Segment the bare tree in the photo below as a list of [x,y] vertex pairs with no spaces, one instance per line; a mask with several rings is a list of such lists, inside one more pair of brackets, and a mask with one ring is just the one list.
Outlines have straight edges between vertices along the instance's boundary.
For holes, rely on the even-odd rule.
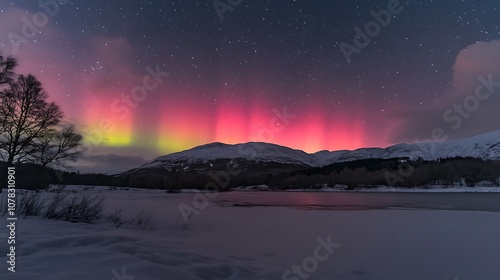
[[[0,91],[2,87],[2,86],[11,82],[13,77],[15,76],[14,69],[17,65],[17,60],[11,57],[5,57],[0,54]],[[3,123],[4,119],[4,115],[0,113],[0,135],[5,131]]]
[[17,61],[15,58],[8,56],[10,57],[5,57],[0,54],[0,85],[10,83],[14,77],[15,76],[14,69],[17,65]]
[[19,75],[16,80],[10,83],[8,88],[0,92],[0,124],[2,127],[0,131],[0,157],[9,164],[25,162],[31,160],[37,148],[34,144],[38,142],[49,133],[59,124],[63,116],[59,106],[52,102],[47,101],[48,95],[43,89],[41,84],[34,76],[30,75],[27,76]]
[[60,128],[59,130],[55,129],[48,131],[33,144],[34,149],[33,158],[34,162],[45,166],[50,165],[59,166],[63,166],[65,161],[71,160],[72,161],[76,160],[81,155],[82,151],[81,149],[83,137],[75,131],[74,125],[70,125]]

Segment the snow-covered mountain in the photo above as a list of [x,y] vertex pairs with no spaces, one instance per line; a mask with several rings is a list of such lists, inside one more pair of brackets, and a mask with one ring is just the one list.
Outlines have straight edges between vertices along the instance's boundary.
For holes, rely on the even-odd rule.
[[185,168],[195,165],[213,166],[214,162],[228,160],[239,162],[271,163],[309,167],[320,167],[339,162],[343,162],[374,158],[388,159],[393,158],[408,158],[415,159],[421,157],[426,160],[460,156],[465,157],[474,157],[495,160],[500,160],[500,130],[499,130],[469,138],[438,143],[425,143],[399,144],[385,148],[364,148],[351,151],[347,150],[337,151],[322,151],[310,154],[303,151],[273,144],[252,142],[232,145],[220,143],[214,143],[200,146],[184,151],[175,153],[160,157],[153,161],[138,168],[139,169],[180,167]]
[[[500,160],[500,130],[495,131],[479,135],[473,137],[439,143],[435,142],[404,144],[399,144],[384,148],[364,148],[351,151],[339,151],[328,154],[322,154],[319,158],[318,165],[323,166],[338,162],[343,162],[373,158],[380,158],[384,159],[395,158],[405,158],[416,159],[420,157],[426,160],[433,160],[441,158],[458,157],[471,157],[494,160]],[[312,155],[319,155],[317,153]]]
[[315,157],[301,150],[295,150],[287,147],[266,143],[250,142],[248,143],[232,145],[220,143],[213,143],[200,146],[184,151],[175,153],[160,157],[150,163],[144,165],[140,168],[146,168],[180,166],[190,165],[203,163],[208,164],[214,161],[221,160],[243,160],[264,163],[262,162],[285,164],[298,165],[306,167],[317,166]]

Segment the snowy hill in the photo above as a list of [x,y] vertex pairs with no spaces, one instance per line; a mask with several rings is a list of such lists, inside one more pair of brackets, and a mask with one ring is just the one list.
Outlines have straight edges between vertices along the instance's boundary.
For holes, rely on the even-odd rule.
[[186,167],[193,165],[212,165],[215,161],[222,160],[242,161],[260,163],[272,163],[310,167],[320,167],[339,162],[344,162],[374,158],[388,159],[393,158],[408,158],[415,159],[421,157],[428,160],[451,157],[475,157],[485,159],[500,160],[500,130],[499,130],[469,138],[438,143],[397,144],[386,148],[364,148],[351,151],[347,150],[337,151],[322,151],[310,154],[303,151],[273,144],[252,142],[232,145],[220,143],[214,143],[200,146],[184,151],[175,153],[160,157],[150,163],[144,165],[137,169],[159,168],[170,168],[175,166]]
[[399,144],[384,148],[363,148],[352,151],[332,152],[328,158],[323,158],[321,164],[322,166],[338,162],[342,162],[366,159],[371,158],[380,158],[384,159],[395,158],[406,158],[415,159],[420,157],[426,160],[433,160],[441,158],[458,157],[470,157],[494,160],[500,160],[500,130],[495,131],[468,138],[439,143],[433,142],[427,143]]
[[317,166],[315,159],[312,155],[306,153],[300,150],[296,150],[282,146],[266,143],[261,143],[252,142],[248,143],[231,145],[220,143],[212,143],[196,147],[192,149],[163,156],[158,158],[152,162],[142,166],[141,168],[167,167],[172,166],[181,165],[198,164],[203,163],[207,164],[212,161],[229,159],[234,160],[247,160],[255,162],[269,162],[283,164],[299,165],[307,167],[312,166]]

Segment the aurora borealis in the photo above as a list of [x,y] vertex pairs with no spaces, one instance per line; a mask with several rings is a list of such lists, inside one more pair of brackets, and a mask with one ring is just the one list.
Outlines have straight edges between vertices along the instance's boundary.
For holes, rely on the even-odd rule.
[[[0,52],[18,58],[20,72],[33,74],[41,80],[50,97],[62,107],[68,121],[76,124],[92,148],[81,165],[96,165],[98,161],[141,163],[154,157],[212,142],[236,143],[252,141],[271,142],[310,152],[380,146],[429,138],[434,127],[444,127],[449,138],[465,137],[497,129],[499,94],[495,95],[464,121],[460,129],[453,129],[442,118],[442,112],[474,91],[478,75],[500,77],[500,55],[499,1],[401,1],[402,10],[348,63],[338,45],[343,42],[354,44],[355,28],[374,20],[371,12],[386,9],[390,1],[259,1],[245,0],[225,13],[222,22],[212,1],[121,1],[115,0],[63,1],[56,10],[46,10],[40,5],[51,1],[0,1]],[[25,42],[13,48],[12,35],[30,33]],[[49,14],[44,25],[25,29],[26,22],[43,21],[39,13]],[[275,114],[285,110],[295,117],[283,120]],[[158,79],[151,77],[151,71],[169,73]],[[136,87],[151,88],[144,93],[131,93]]]

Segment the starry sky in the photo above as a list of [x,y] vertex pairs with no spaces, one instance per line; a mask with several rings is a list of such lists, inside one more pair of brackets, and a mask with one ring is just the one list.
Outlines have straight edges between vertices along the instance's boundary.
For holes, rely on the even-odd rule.
[[[449,139],[466,137],[498,129],[500,90],[500,53],[500,4],[498,0],[427,1],[367,0],[363,1],[299,0],[214,0],[192,1],[72,0],[12,1],[0,0],[0,51],[5,55],[14,55],[19,61],[18,73],[31,73],[41,80],[51,99],[61,106],[68,122],[75,124],[86,139],[87,152],[79,164],[82,170],[103,171],[134,167],[155,157],[212,142],[237,143],[252,141],[270,142],[310,152],[368,147],[382,147],[401,142],[410,143],[432,138],[437,128]],[[481,95],[474,95],[478,85],[483,85]]]

